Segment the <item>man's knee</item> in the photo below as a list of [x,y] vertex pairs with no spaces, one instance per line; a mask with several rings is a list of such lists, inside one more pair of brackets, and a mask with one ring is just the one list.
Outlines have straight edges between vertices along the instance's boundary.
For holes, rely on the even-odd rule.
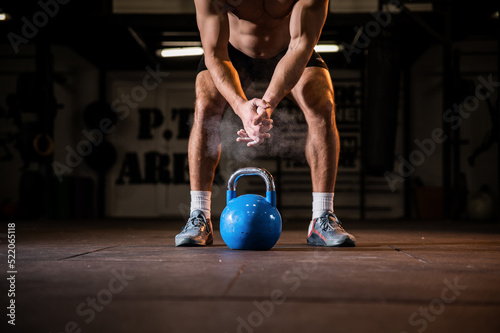
[[328,130],[333,130],[335,127],[334,102],[332,98],[325,97],[321,97],[310,101],[308,106],[309,110],[307,112],[309,115],[309,124],[319,127],[323,127]]
[[207,98],[207,96],[200,96],[196,98],[195,107],[195,122],[203,122],[201,123],[210,122],[220,122],[224,111],[225,105],[224,101],[212,98]]

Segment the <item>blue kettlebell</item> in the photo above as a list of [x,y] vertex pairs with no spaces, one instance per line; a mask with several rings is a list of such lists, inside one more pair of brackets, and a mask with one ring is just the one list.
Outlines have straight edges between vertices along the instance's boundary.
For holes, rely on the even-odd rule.
[[[272,175],[265,169],[252,167],[239,169],[231,176],[228,182],[227,197],[227,205],[223,211],[220,220],[220,229],[221,237],[228,247],[232,249],[249,250],[269,250],[275,245],[281,234],[282,226],[282,222],[280,214],[276,207],[276,197],[275,186]],[[236,197],[236,185],[239,178],[243,176],[254,176],[256,175],[262,177],[266,184],[266,197],[254,194],[247,194]]]

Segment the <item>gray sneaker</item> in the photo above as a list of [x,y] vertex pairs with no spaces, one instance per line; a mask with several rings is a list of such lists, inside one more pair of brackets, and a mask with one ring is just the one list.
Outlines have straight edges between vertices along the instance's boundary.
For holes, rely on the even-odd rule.
[[325,211],[320,217],[311,221],[308,234],[307,243],[310,245],[327,246],[332,247],[336,246],[341,247],[351,247],[355,246],[355,237],[345,231],[342,226],[341,223],[333,212],[329,211]]
[[176,235],[175,240],[175,246],[198,246],[211,245],[213,242],[213,230],[211,220],[206,218],[201,210],[194,210],[191,214],[186,224],[180,233]]

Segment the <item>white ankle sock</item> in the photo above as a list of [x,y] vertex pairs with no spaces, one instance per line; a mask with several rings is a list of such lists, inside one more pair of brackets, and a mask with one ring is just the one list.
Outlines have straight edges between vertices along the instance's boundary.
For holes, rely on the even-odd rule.
[[312,209],[313,211],[312,216],[312,220],[321,216],[323,212],[329,210],[333,212],[334,211],[333,204],[334,198],[334,194],[332,191],[331,193],[325,192],[313,192],[313,198]]
[[195,210],[201,210],[204,214],[207,219],[211,219],[211,192],[209,191],[192,191],[190,192],[191,196],[191,205],[190,212],[193,212]]

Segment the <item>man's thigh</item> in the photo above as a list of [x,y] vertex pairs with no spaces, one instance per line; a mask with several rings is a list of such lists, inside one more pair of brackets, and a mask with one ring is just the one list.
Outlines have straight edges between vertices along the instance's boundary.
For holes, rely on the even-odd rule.
[[328,107],[330,104],[333,110],[334,96],[333,85],[329,71],[322,67],[313,66],[315,67],[306,67],[301,77],[295,86],[290,92],[288,97],[298,105],[307,116],[311,112],[315,113],[320,111],[319,108],[324,108],[328,113]]
[[210,109],[207,111],[216,111],[223,112],[227,106],[227,103],[225,99],[220,93],[214,83],[209,71],[207,70],[203,70],[197,74],[196,81],[196,108],[197,110],[201,108]]

